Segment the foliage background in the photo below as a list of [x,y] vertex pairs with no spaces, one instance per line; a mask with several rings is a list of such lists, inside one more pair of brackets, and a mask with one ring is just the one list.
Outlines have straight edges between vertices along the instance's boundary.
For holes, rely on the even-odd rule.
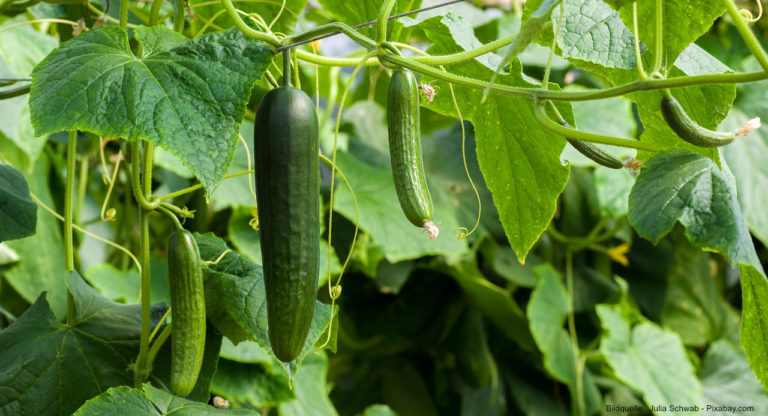
[[[337,162],[354,189],[360,207],[360,235],[345,276],[329,350],[308,349],[300,365],[284,368],[264,347],[264,316],[254,312],[264,297],[244,295],[261,280],[258,234],[248,226],[254,202],[246,176],[223,180],[207,198],[204,189],[173,200],[198,212],[184,226],[197,233],[204,258],[214,259],[226,246],[236,251],[228,261],[205,270],[211,331],[202,386],[188,402],[169,404],[162,390],[168,369],[158,364],[151,382],[161,390],[117,387],[85,405],[80,414],[97,414],[97,408],[122,401],[163,414],[177,407],[209,412],[207,391],[228,399],[232,407],[284,415],[493,415],[626,414],[605,410],[612,406],[639,406],[646,415],[652,405],[753,405],[752,411],[701,414],[768,414],[768,396],[756,377],[766,364],[749,367],[739,336],[743,302],[740,281],[754,282],[753,303],[765,302],[761,266],[768,258],[767,171],[768,136],[763,129],[719,151],[699,151],[674,138],[657,110],[658,93],[633,93],[626,97],[579,102],[561,111],[582,130],[658,143],[700,153],[667,153],[667,167],[704,167],[725,196],[739,197],[737,205],[719,206],[717,195],[685,194],[694,201],[713,200],[704,210],[736,228],[707,229],[679,214],[667,225],[638,219],[643,210],[657,210],[657,200],[637,191],[641,186],[674,189],[674,184],[598,167],[537,126],[527,99],[492,96],[481,106],[479,90],[455,88],[467,131],[465,147],[469,171],[479,189],[482,212],[479,229],[464,241],[451,235],[459,227],[471,228],[478,213],[476,197],[463,169],[461,131],[446,82],[438,82],[438,99],[422,106],[423,153],[441,236],[433,242],[408,223],[400,212],[389,169],[385,112],[387,70],[371,66],[356,81],[342,116]],[[77,233],[76,274],[65,275],[61,222],[38,208],[36,235],[0,244],[0,386],[20,393],[0,397],[0,414],[68,414],[109,387],[133,384],[127,369],[138,348],[139,273],[125,254]],[[600,0],[568,0],[551,78],[566,92],[600,88],[633,80],[634,56],[625,7],[616,11]],[[674,76],[759,70],[732,23],[713,2],[701,0],[685,15],[668,17],[667,55]],[[62,213],[67,134],[34,135],[27,95],[0,101],[0,152],[23,176],[38,200]],[[390,36],[436,54],[466,50],[521,30],[521,17],[503,7],[479,7],[464,3],[398,20]],[[137,251],[136,211],[125,169],[118,177],[110,206],[117,209],[116,221],[102,221],[99,214],[105,194],[98,136],[82,133],[78,137],[78,165],[85,173],[77,194],[76,224]],[[696,120],[730,130],[753,116],[767,117],[768,82],[739,85],[689,87],[680,91]],[[36,64],[71,34],[67,25],[20,26],[0,32],[0,77],[28,77]],[[290,0],[274,31],[338,20],[353,24],[374,19],[380,2],[312,1]],[[301,64],[301,86],[320,102],[321,148],[329,156],[340,96],[351,70]],[[350,191],[340,181],[335,188],[331,253],[321,240],[322,283],[339,272],[351,242],[356,213]],[[536,86],[546,65],[554,28],[547,27],[500,79],[504,84]],[[154,319],[159,319],[169,301],[164,247],[172,225],[162,216],[151,216]],[[160,196],[196,183],[202,175],[167,152],[157,150],[153,192]],[[0,29],[31,18],[80,18],[81,6],[42,3],[17,16],[0,16]],[[488,80],[507,50],[448,67],[451,72]],[[320,344],[332,315],[324,285],[316,309],[319,321],[310,338]],[[267,85],[258,81],[239,130],[251,147],[253,112]],[[335,56],[355,53],[356,47],[339,37],[321,42],[322,53]],[[78,312],[74,327],[63,327],[67,287],[78,296]],[[278,7],[247,2],[243,9],[271,21]],[[238,143],[228,173],[248,170],[246,152]],[[199,19],[211,18],[222,6],[189,1]],[[330,171],[324,169],[324,218],[329,210]],[[130,21],[139,24],[149,4],[137,3]],[[398,1],[398,12],[437,2]],[[640,25],[641,41],[650,45],[650,23]],[[755,253],[740,257],[737,246],[754,243]],[[106,146],[106,156],[116,155],[122,144],[113,141]],[[764,18],[753,27],[765,42],[766,24]],[[189,20],[189,34],[201,29],[201,20]],[[543,1],[528,1],[522,19]],[[232,25],[225,14],[216,22],[223,29]],[[619,157],[636,152],[610,148]],[[765,355],[758,339],[749,344]]]

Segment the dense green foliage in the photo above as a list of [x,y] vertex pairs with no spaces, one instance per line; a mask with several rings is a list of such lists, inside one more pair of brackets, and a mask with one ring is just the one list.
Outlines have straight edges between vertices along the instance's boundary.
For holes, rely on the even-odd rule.
[[[768,214],[768,132],[753,120],[768,117],[768,18],[759,15],[755,0],[558,0],[464,1],[387,20],[387,16],[439,5],[439,0],[342,0],[89,2],[0,0],[0,416],[7,415],[447,415],[768,415]],[[441,226],[437,239],[419,229],[426,218]]]

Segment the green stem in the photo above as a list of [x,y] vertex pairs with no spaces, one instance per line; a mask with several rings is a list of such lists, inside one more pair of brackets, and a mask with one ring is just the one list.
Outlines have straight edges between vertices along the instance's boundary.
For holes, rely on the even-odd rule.
[[[202,184],[197,184],[178,191],[165,195],[159,198],[160,201],[164,201],[193,192],[204,187]],[[222,178],[227,179],[245,175],[253,174],[253,170],[250,170],[227,175]]]
[[[562,101],[585,101],[622,96],[635,92],[684,87],[693,85],[716,84],[728,84],[754,82],[768,79],[768,72],[756,72],[736,74],[730,73],[701,75],[661,79],[651,79],[644,81],[638,81],[609,88],[585,91],[552,91],[539,88],[531,88],[513,87],[502,85],[494,85],[490,91],[498,94],[543,100],[548,99]],[[438,69],[430,67],[410,58],[396,56],[392,54],[380,55],[381,59],[412,70],[421,74],[456,85],[483,90],[488,86],[487,81],[480,80],[459,75],[443,72]]]
[[632,6],[633,8],[633,22],[634,44],[636,63],[636,67],[638,71],[638,76],[640,80],[646,80],[647,76],[644,69],[642,60],[642,56],[640,47],[639,32],[639,28],[637,16],[638,14],[637,6],[637,2],[634,2]]
[[[67,172],[65,188],[64,217],[64,234],[65,260],[66,270],[70,272],[74,271],[74,256],[73,233],[73,202],[75,171],[75,162],[77,138],[77,131],[70,131],[68,136],[67,157]],[[75,310],[74,309],[74,298],[68,290],[67,303],[67,323],[70,324],[74,321]]]
[[185,0],[173,0],[174,13],[173,30],[178,33],[182,33],[184,28],[185,20]]
[[158,210],[169,217],[177,230],[181,230],[184,228],[183,227],[178,218],[178,217],[165,207],[161,206]]
[[280,41],[275,37],[273,35],[258,31],[248,26],[242,19],[235,8],[231,0],[222,0],[222,3],[228,14],[240,31],[244,33],[248,37],[265,42],[274,47],[280,46]]
[[[135,386],[139,387],[149,375],[150,369],[148,365],[147,356],[149,344],[149,338],[151,331],[151,305],[150,290],[151,284],[149,215],[151,211],[139,204],[139,216],[141,279],[140,295],[141,299],[141,313],[142,319],[141,324],[140,349],[135,370]],[[137,187],[140,195],[151,192],[151,184],[153,149],[152,144],[147,142],[144,155],[144,181],[142,185]],[[138,161],[141,156],[138,150],[139,146],[134,146],[134,150],[131,155],[133,161]],[[139,173],[133,172],[135,179]]]
[[[151,211],[159,207],[161,202],[160,200],[156,200],[149,202],[145,196],[142,185],[140,167],[141,141],[136,141],[132,142],[131,161],[131,183],[134,195],[140,207],[147,211]],[[150,164],[150,173],[149,177],[151,182],[151,161]],[[146,146],[153,146],[148,141]]]
[[129,0],[120,0],[120,4],[119,23],[120,28],[125,31],[127,30],[128,15],[129,5]]
[[0,91],[0,100],[12,98],[23,95],[29,93],[30,89],[29,85],[25,86],[19,87],[10,90]]
[[385,0],[382,4],[378,15],[377,22],[377,42],[381,43],[386,41],[387,25],[388,20],[391,13],[396,2],[396,0]]
[[159,24],[159,13],[162,6],[164,0],[154,0],[151,6],[149,20],[149,26],[153,26]]
[[664,7],[663,0],[656,0],[655,3],[654,25],[655,29],[655,48],[653,69],[652,73],[660,73],[662,65],[664,52],[663,49],[663,35],[664,31],[663,26],[663,15]]
[[153,367],[153,364],[156,357],[161,348],[167,339],[171,335],[172,329],[172,322],[166,326],[154,341],[151,348],[149,350],[147,356],[147,364],[150,369]]
[[[335,22],[327,24],[314,27],[300,34],[284,38],[281,45],[288,45],[304,41],[315,37],[337,32],[344,34],[356,43],[365,48],[371,50],[376,48],[376,42],[358,32],[350,26],[340,22]],[[355,65],[348,65],[351,66],[355,66],[359,64],[359,60],[355,60]],[[225,2],[230,0],[221,0]]]
[[[568,323],[568,328],[574,355],[574,364],[578,370],[578,363],[580,355],[580,351],[575,322],[574,302],[575,296],[573,278],[573,252],[571,247],[566,247],[566,282],[569,302],[567,319]],[[585,409],[582,389],[578,379],[574,381],[574,392],[577,414],[581,416],[585,415]],[[576,377],[578,377],[578,371],[575,371]]]
[[753,31],[749,28],[747,23],[739,11],[733,0],[721,0],[727,11],[745,42],[747,46],[759,63],[764,71],[768,72],[768,56],[760,44]]
[[283,56],[283,72],[282,87],[290,87],[292,82],[291,76],[292,74],[292,66],[291,53],[291,49],[287,49],[282,52]]
[[562,23],[564,14],[564,7],[562,1],[560,4],[560,15],[558,21],[557,27],[554,35],[552,44],[546,67],[545,72],[542,83],[542,88],[548,89],[548,83],[550,75],[552,62],[557,45],[558,37],[560,33]]
[[662,148],[652,144],[628,139],[624,139],[584,132],[574,129],[566,127],[554,121],[547,116],[544,105],[536,103],[535,114],[537,120],[542,127],[548,130],[566,138],[588,142],[625,147],[655,152],[662,150]]
[[73,216],[73,222],[79,224],[79,221],[87,190],[89,165],[90,160],[87,154],[83,154],[81,158],[79,176],[77,197],[78,197]]

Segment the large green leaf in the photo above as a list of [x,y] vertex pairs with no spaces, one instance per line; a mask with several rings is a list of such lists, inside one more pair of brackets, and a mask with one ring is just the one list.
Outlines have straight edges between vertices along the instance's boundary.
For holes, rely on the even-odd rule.
[[[632,32],[626,27],[618,13],[599,0],[563,0],[564,9],[563,22],[558,38],[558,46],[561,51],[561,56],[567,59],[581,60],[607,68],[634,69],[636,64]],[[555,24],[560,17],[559,8],[552,13],[552,20]],[[646,48],[641,44],[642,50]]]
[[[628,319],[622,314],[620,305],[598,305],[597,310],[604,332],[600,346],[600,351],[619,379],[634,389],[642,393],[645,401],[649,406],[672,404],[679,406],[693,406],[700,405],[701,383],[694,373],[694,369],[688,358],[684,347],[679,337],[674,333],[664,330],[650,322],[642,322],[633,327]],[[682,409],[675,411],[671,410],[662,414],[679,415],[690,415],[688,411]]]
[[685,227],[685,235],[695,246],[724,253],[732,262],[746,264],[759,269],[760,265],[738,203],[733,182],[709,158],[682,150],[674,150],[660,153],[646,163],[633,188],[629,198],[629,220],[641,236],[656,243],[671,230],[677,221]]
[[271,58],[268,45],[248,39],[237,30],[213,33],[189,41],[164,27],[156,26],[151,28],[139,27],[133,32],[141,50],[136,56],[131,50],[126,33],[115,27],[104,27],[89,31],[67,42],[49,55],[33,71],[30,98],[32,121],[37,134],[79,129],[105,136],[124,138],[128,140],[149,140],[174,154],[193,172],[206,188],[209,195],[224,176],[232,160],[239,125],[254,82],[260,78]]
[[[69,289],[75,299],[75,313],[73,321],[68,325],[57,322],[43,295],[15,322],[0,333],[0,390],[4,391],[0,399],[0,415],[69,415],[88,399],[113,386],[133,383],[133,373],[129,367],[138,352],[141,320],[139,305],[119,305],[103,297],[87,285],[76,272],[70,272],[67,279]],[[154,317],[158,319],[163,310],[157,310]]]
[[[754,375],[748,365],[743,351],[736,345],[726,340],[722,339],[711,344],[703,358],[699,372],[703,388],[703,405],[705,410],[725,414],[744,416],[748,416],[752,414],[768,414],[768,395]],[[751,410],[736,408],[745,405],[753,406]]]
[[[709,30],[715,20],[723,14],[725,7],[721,1],[701,0],[687,0],[685,1],[664,1],[660,2],[663,6],[663,45],[664,49],[663,62],[669,64],[675,61],[680,53],[708,30]],[[651,23],[654,19],[656,1],[637,1],[638,9],[639,37],[647,45],[654,45],[656,33]],[[626,4],[620,10],[621,17],[628,27],[632,27],[632,4]]]
[[[564,139],[542,129],[533,117],[534,103],[529,99],[491,94],[481,105],[482,91],[455,86],[456,95],[462,114],[474,124],[478,162],[493,199],[509,242],[521,261],[549,224],[555,212],[557,199],[567,181],[569,169],[560,162],[560,155],[566,143]],[[449,13],[445,16],[428,19],[417,25],[433,43],[428,52],[433,54],[452,53],[476,47],[479,42],[474,36],[472,28],[459,16]],[[500,63],[499,56],[488,54],[465,63],[450,66],[451,71],[479,79],[489,79]],[[510,74],[498,76],[497,83],[520,87],[537,87],[522,74],[519,60],[512,60]],[[445,85],[429,108],[435,111],[455,118],[456,114],[449,89]],[[561,105],[559,109],[566,119],[573,122],[571,105]]]
[[10,240],[26,237],[35,233],[36,229],[37,211],[37,206],[35,202],[31,200],[27,183],[22,174],[10,166],[0,165],[0,242]]
[[149,384],[145,384],[139,389],[122,386],[112,388],[88,402],[75,412],[73,416],[134,416],[195,415],[204,416],[249,415],[256,416],[262,414],[256,410],[236,409],[217,409],[209,405],[180,398],[172,394],[154,387]]
[[[17,266],[5,272],[5,277],[13,288],[28,302],[34,302],[42,292],[47,291],[47,299],[54,314],[58,317],[64,316],[66,305],[66,291],[64,277],[65,263],[60,222],[45,210],[37,209],[37,226],[36,234],[22,239],[6,242],[7,246],[18,254],[21,260]],[[25,175],[28,182],[30,191],[36,195],[41,201],[50,207],[54,207],[54,201],[49,188],[48,177],[50,170],[48,157],[39,157],[35,165],[33,172]]]
[[[209,319],[213,321],[218,330],[234,342],[250,339],[255,341],[278,362],[271,349],[268,336],[266,301],[262,267],[231,251],[216,263],[203,267],[206,292],[206,308]],[[331,318],[331,307],[318,301],[315,305],[314,314],[309,333],[302,352],[290,365],[290,371],[296,371],[303,359],[308,355],[314,353],[316,344],[320,337],[325,335]],[[224,241],[210,234],[195,234],[200,251],[201,257],[204,261],[216,261],[228,248]]]

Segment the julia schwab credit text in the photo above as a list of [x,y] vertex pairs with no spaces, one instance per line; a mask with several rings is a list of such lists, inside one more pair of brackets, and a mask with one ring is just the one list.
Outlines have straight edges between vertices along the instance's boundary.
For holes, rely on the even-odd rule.
[[[708,406],[691,405],[687,406],[683,405],[652,405],[650,409],[654,412],[670,411],[675,412],[698,412],[703,410],[710,411],[736,411],[737,409],[750,410],[754,408],[750,406],[742,407],[725,406],[727,405],[720,406],[706,405]],[[606,405],[605,410],[608,412],[620,412],[624,413],[641,412],[647,410],[645,406],[635,405],[624,406],[622,405]]]

